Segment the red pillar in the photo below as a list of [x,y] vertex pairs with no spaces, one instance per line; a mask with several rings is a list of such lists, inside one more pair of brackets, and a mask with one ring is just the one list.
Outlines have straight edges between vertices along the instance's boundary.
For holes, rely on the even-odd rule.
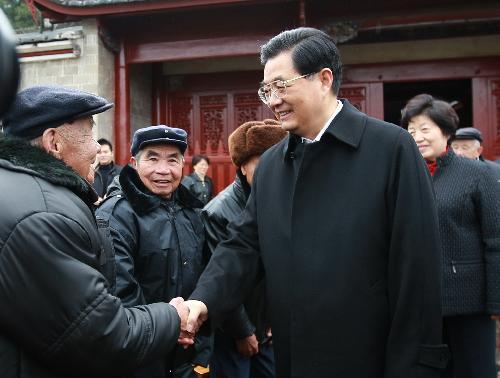
[[125,45],[123,41],[121,41],[119,54],[115,57],[115,120],[114,124],[115,144],[115,158],[117,163],[121,165],[127,164],[129,162],[130,152],[130,136],[131,132],[130,127],[130,100],[129,77],[129,72],[128,65],[126,61]]

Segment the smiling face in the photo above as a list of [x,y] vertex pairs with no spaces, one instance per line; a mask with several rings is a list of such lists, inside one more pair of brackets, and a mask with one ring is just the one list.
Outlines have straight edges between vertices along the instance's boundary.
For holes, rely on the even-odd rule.
[[417,115],[410,119],[408,126],[408,131],[414,139],[418,147],[420,152],[424,158],[431,161],[435,161],[437,158],[445,153],[449,137],[449,136],[444,135],[442,131],[436,123],[431,120],[427,115]]
[[134,168],[136,169],[140,179],[149,191],[161,197],[167,199],[171,198],[172,193],[176,190],[180,183],[182,176],[182,171],[184,164],[184,160],[179,148],[173,145],[161,145],[153,145],[144,147],[136,157],[132,157],[131,162]]
[[[315,138],[335,109],[334,102],[336,98],[331,89],[333,77],[330,69],[324,69],[319,72],[293,81],[286,87],[286,95],[281,98],[271,96],[268,105],[275,114],[284,129],[299,136],[311,139]],[[286,51],[266,61],[264,72],[264,79],[262,84],[268,84],[278,80],[289,80],[302,75],[294,68],[291,51]]]

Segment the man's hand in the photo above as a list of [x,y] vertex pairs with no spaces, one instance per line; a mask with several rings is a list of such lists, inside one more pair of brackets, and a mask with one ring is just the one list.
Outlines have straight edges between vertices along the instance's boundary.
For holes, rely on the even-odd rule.
[[259,352],[258,342],[256,337],[254,333],[252,335],[242,339],[237,339],[236,341],[236,345],[238,352],[242,355],[247,357],[251,357]]
[[189,313],[189,309],[186,305],[184,299],[180,297],[176,297],[171,300],[169,304],[176,308],[176,309],[181,321],[180,328],[180,332],[178,342],[180,344],[185,348],[186,348],[190,345],[194,344],[194,334],[187,333],[186,330],[187,322]]
[[189,308],[189,315],[187,321],[186,331],[191,334],[195,334],[199,329],[204,321],[208,318],[208,310],[206,306],[203,302],[195,300],[188,300],[183,303]]

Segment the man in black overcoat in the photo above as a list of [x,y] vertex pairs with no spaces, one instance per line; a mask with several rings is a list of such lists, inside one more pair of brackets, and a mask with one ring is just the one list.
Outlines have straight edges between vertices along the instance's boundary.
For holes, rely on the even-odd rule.
[[436,211],[431,183],[423,160],[410,135],[400,127],[368,117],[345,100],[337,100],[341,79],[341,64],[338,51],[331,37],[317,29],[300,28],[280,33],[261,48],[261,60],[264,65],[264,79],[258,92],[262,100],[273,110],[284,129],[290,132],[290,136],[264,153],[255,172],[250,198],[240,219],[229,226],[230,238],[218,246],[189,301],[190,312],[187,331],[193,331],[209,315],[214,321],[243,301],[257,279],[265,274],[275,352],[277,377],[389,378],[416,377],[437,377],[446,363],[447,349],[441,342],[440,254]]

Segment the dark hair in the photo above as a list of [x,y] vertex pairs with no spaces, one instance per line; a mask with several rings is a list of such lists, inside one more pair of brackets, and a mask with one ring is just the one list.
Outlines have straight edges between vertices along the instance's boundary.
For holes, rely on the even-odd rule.
[[196,166],[200,161],[204,160],[206,161],[208,165],[210,165],[210,161],[208,157],[205,155],[200,154],[198,155],[194,155],[192,159],[192,167]]
[[102,146],[103,145],[108,145],[111,151],[113,151],[113,147],[111,143],[111,142],[104,138],[99,138],[101,139],[98,139],[97,143]]
[[424,115],[430,118],[441,130],[444,135],[448,136],[452,136],[454,135],[459,123],[459,118],[452,106],[447,102],[435,99],[434,97],[428,94],[419,94],[408,101],[405,107],[401,112],[401,126],[407,130],[409,122],[412,118],[420,115]]
[[342,65],[339,52],[333,40],[329,35],[322,31],[314,28],[301,27],[296,29],[284,31],[274,37],[261,47],[261,62],[264,66],[269,59],[273,58],[286,51],[292,51],[292,59],[295,69],[302,75],[319,72],[323,68],[330,68],[334,76],[332,88],[334,94],[338,94],[342,78]]

